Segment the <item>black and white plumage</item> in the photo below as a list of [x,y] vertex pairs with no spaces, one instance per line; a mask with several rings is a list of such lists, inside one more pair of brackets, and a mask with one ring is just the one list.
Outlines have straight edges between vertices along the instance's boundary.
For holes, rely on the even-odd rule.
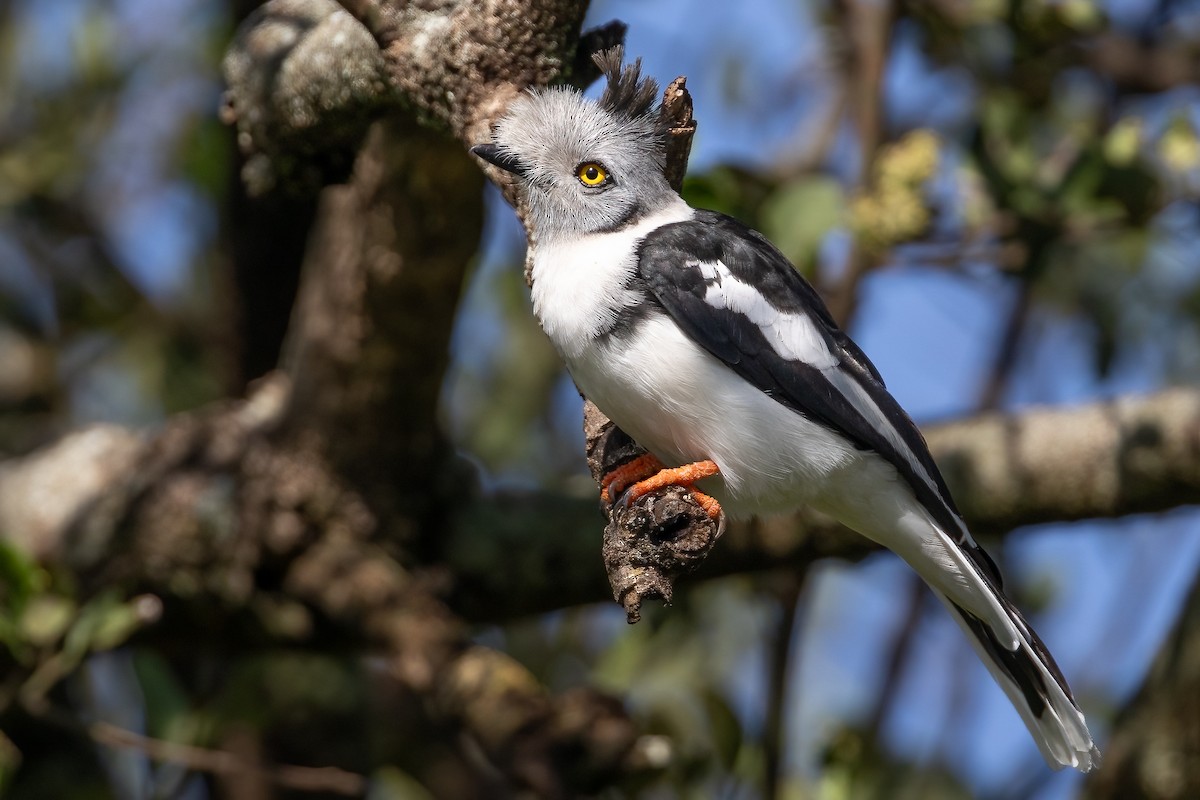
[[1090,770],[1100,755],[1059,668],[1038,636],[1004,595],[997,567],[972,539],[917,428],[887,390],[875,366],[834,322],[817,293],[766,238],[726,215],[691,208],[667,184],[662,170],[666,144],[653,82],[640,77],[637,65],[621,69],[619,52],[611,52],[600,59],[609,87],[597,104],[563,87],[527,94],[516,101],[495,129],[494,142],[473,148],[475,154],[517,175],[525,183],[534,238],[532,292],[535,313],[582,391],[621,428],[668,466],[714,461],[720,474],[698,484],[733,517],[813,506],[895,552],[919,573],[949,610],[1023,719],[1050,766]]

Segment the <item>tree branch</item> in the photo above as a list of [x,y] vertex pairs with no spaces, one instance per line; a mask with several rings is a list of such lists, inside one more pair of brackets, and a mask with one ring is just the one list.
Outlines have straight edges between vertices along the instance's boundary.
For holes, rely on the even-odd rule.
[[390,84],[383,55],[367,30],[332,0],[272,0],[253,11],[238,29],[222,64],[227,87],[223,101],[222,120],[237,127],[239,148],[245,158],[242,176],[251,195],[257,196],[279,188],[306,193],[345,176],[370,122],[381,114],[397,108],[401,98]]
[[[848,103],[853,109],[858,145],[859,171],[856,188],[861,191],[871,183],[876,154],[884,137],[883,120],[883,74],[890,44],[890,33],[894,10],[891,0],[843,0],[838,6],[840,23],[851,46],[851,54],[845,86],[852,87]],[[860,238],[852,241],[846,259],[845,273],[826,293],[831,315],[847,330],[857,307],[859,285],[866,274],[878,264],[878,255],[869,251]]]
[[1087,65],[1098,73],[1108,77],[1119,91],[1132,94],[1163,92],[1179,86],[1200,82],[1200,51],[1193,36],[1167,34],[1156,41],[1148,41],[1113,31],[1107,31],[1076,45]]
[[[1013,413],[990,413],[925,429],[928,442],[971,529],[978,535],[1001,535],[1026,525],[1163,511],[1200,501],[1200,389],[1174,389],[1155,394],[1067,408],[1035,408]],[[578,530],[595,511],[595,501],[558,502],[553,519],[537,512],[537,501],[483,500],[457,519],[454,534],[445,540],[444,556],[460,579],[451,602],[473,618],[494,619],[501,608],[504,615],[518,615],[602,599],[604,592],[594,553],[594,539],[574,536],[546,536],[546,529]],[[734,525],[697,573],[703,578],[803,564],[825,557],[859,559],[876,549],[868,540],[810,512],[791,517],[763,520],[752,526]],[[480,563],[488,552],[521,553],[521,563],[553,565],[554,569],[483,570]],[[493,526],[490,521],[506,516],[506,525]]]
[[389,3],[384,0],[338,0],[341,6],[359,21],[375,40],[380,50],[386,50],[401,34],[400,30],[399,11],[395,4]]
[[443,458],[452,452],[437,430],[437,400],[449,356],[449,342],[458,296],[482,226],[482,177],[456,141],[403,122],[380,122],[371,129],[348,184],[330,187],[323,193],[306,256],[305,275],[285,346],[284,365],[296,385],[285,422],[285,434],[299,445],[319,453],[361,491],[394,540],[415,548],[421,531],[435,531],[444,491],[454,491]]
[[[555,699],[509,656],[471,643],[466,625],[440,600],[444,581],[437,570],[408,570],[379,543],[377,518],[359,494],[310,451],[292,448],[274,435],[287,407],[288,381],[277,373],[244,402],[220,404],[203,413],[175,417],[156,435],[100,448],[81,437],[0,467],[0,537],[22,529],[53,488],[65,487],[64,507],[74,510],[71,519],[42,517],[41,539],[30,542],[36,552],[56,555],[59,569],[69,569],[85,597],[104,587],[133,587],[171,600],[162,623],[142,629],[143,639],[166,635],[192,612],[256,618],[254,647],[269,639],[288,644],[328,642],[380,653],[396,681],[428,700],[435,717],[476,742],[484,755],[511,780],[546,797],[558,797],[656,763],[617,701],[586,689]],[[56,476],[95,472],[96,480],[58,482]],[[237,633],[222,627],[222,646],[237,647]],[[650,752],[663,750],[656,740]]]
[[1070,408],[1037,408],[1015,413],[992,413],[931,429],[928,440],[964,516],[978,533],[1002,533],[1021,525],[1160,511],[1200,501],[1200,392],[1181,388],[1142,397],[1127,397]]
[[96,743],[106,747],[138,750],[153,761],[179,764],[191,770],[246,779],[261,779],[279,787],[306,792],[323,792],[344,796],[361,797],[369,786],[364,776],[334,767],[312,767],[286,764],[272,765],[258,763],[239,753],[153,738],[99,720],[80,726],[66,713],[52,709],[40,715],[70,730],[79,729]]

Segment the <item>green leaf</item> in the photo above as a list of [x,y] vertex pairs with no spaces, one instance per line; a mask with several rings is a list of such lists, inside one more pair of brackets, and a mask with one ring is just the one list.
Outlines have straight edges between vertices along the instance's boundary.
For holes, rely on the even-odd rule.
[[98,622],[91,639],[91,650],[94,652],[114,649],[124,643],[140,626],[139,617],[131,604],[122,604],[108,610],[98,618]]
[[6,796],[6,792],[14,778],[22,760],[21,752],[9,738],[0,731],[0,797]]
[[194,733],[190,718],[191,702],[185,689],[178,680],[166,660],[157,652],[144,648],[136,648],[133,664],[144,699],[148,733],[152,736],[170,741],[187,741]]
[[117,592],[109,591],[96,596],[82,608],[75,621],[66,634],[63,646],[63,657],[75,664],[90,652],[112,649],[124,643],[142,623],[132,603],[124,602]]
[[15,616],[20,613],[28,599],[45,584],[44,573],[27,553],[0,537],[0,610],[7,609]]
[[372,775],[369,789],[367,793],[367,800],[432,800],[433,795],[412,776],[395,767],[388,766],[378,770]]
[[701,693],[701,700],[707,715],[716,755],[727,769],[732,770],[737,760],[743,741],[743,732],[741,724],[737,716],[723,697],[715,691],[708,690]]
[[761,222],[764,234],[776,244],[784,254],[805,273],[810,274],[814,271],[817,252],[825,236],[843,221],[845,214],[845,195],[841,186],[836,180],[825,176],[809,176],[782,186],[767,198],[761,210]]
[[75,619],[76,609],[74,602],[67,598],[51,594],[43,594],[35,597],[27,604],[20,618],[19,630],[22,637],[31,644],[37,647],[48,647],[58,642]]
[[1096,29],[1104,23],[1104,13],[1090,0],[1065,0],[1057,5],[1060,19],[1068,26],[1080,31],[1091,31]]
[[1187,116],[1179,114],[1170,124],[1158,143],[1159,156],[1167,167],[1174,172],[1186,173],[1200,165],[1200,137]]
[[1105,137],[1103,143],[1104,153],[1109,162],[1116,166],[1126,167],[1132,164],[1139,155],[1144,135],[1144,123],[1141,118],[1133,116],[1126,116],[1113,125]]

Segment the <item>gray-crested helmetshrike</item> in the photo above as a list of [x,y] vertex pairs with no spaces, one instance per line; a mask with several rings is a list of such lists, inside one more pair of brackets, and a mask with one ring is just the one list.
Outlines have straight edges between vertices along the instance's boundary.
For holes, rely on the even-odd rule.
[[640,63],[622,69],[619,48],[596,58],[609,83],[597,103],[566,87],[522,94],[497,124],[491,141],[472,148],[473,154],[518,177],[526,192],[532,239],[532,298],[536,315],[583,394],[652,455],[605,478],[607,498],[634,498],[662,484],[681,483],[713,515],[746,516],[812,506],[900,555],[923,578],[948,609],[1022,718],[1050,766],[1091,770],[1100,756],[1066,681],[1042,641],[1004,594],[997,567],[970,535],[916,426],[888,392],[879,373],[855,343],[837,326],[817,293],[764,236],[724,214],[691,208],[664,178],[667,134],[653,81],[640,76]]

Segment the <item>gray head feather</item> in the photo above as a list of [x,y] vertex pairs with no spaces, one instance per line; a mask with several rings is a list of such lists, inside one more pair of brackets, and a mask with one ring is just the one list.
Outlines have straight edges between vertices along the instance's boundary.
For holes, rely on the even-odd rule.
[[[558,87],[531,91],[515,100],[493,131],[494,148],[477,147],[476,154],[515,173],[526,186],[529,208],[528,220],[540,241],[618,228],[678,200],[663,176],[667,137],[659,106],[655,102],[658,90],[654,81],[640,75],[640,61],[622,68],[620,47],[595,56],[607,79],[607,87],[597,103],[570,88]],[[601,186],[588,186],[580,177],[581,167],[597,164],[608,177]]]
[[641,58],[636,59],[634,63],[622,69],[623,48],[618,46],[593,55],[593,61],[607,79],[607,85],[598,103],[600,107],[614,114],[631,120],[641,117],[652,117],[657,124],[662,116],[654,106],[658,93],[658,85],[652,78],[640,76]]

